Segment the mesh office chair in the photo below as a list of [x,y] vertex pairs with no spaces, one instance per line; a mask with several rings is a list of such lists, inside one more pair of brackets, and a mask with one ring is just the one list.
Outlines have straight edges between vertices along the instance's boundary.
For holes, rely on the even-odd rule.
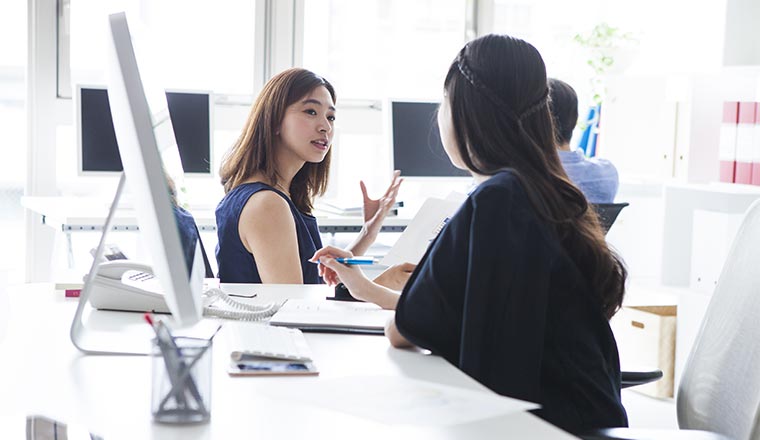
[[599,217],[600,223],[605,233],[606,234],[615,221],[622,209],[629,205],[628,203],[601,203],[599,204],[591,204],[591,205]]
[[593,439],[610,438],[614,439],[717,438],[732,438],[736,440],[760,440],[760,350],[757,345],[760,338],[760,278],[756,273],[760,254],[760,201],[756,201],[748,210],[734,241],[704,317],[702,325],[684,370],[677,396],[678,423],[681,429],[710,431],[646,431],[643,436],[637,436],[637,430],[615,429],[599,431],[584,438]]
[[[629,370],[621,372],[621,388],[627,388],[633,386],[641,385],[661,379],[664,373],[658,369],[643,369],[634,371]],[[606,234],[619,215],[621,210],[630,204],[626,203],[604,203],[602,204],[590,204],[598,216],[603,229]]]

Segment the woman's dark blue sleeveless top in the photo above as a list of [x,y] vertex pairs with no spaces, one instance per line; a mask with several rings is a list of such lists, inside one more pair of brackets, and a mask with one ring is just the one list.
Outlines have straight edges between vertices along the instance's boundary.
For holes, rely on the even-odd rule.
[[216,256],[219,269],[218,276],[223,283],[262,283],[254,256],[245,248],[239,236],[238,227],[241,212],[251,196],[260,191],[273,191],[285,199],[290,207],[295,223],[304,284],[318,284],[322,282],[318,274],[317,265],[307,262],[322,245],[317,223],[314,217],[300,212],[292,201],[283,193],[273,187],[260,182],[242,184],[227,193],[215,209],[218,239],[218,244],[216,248]]

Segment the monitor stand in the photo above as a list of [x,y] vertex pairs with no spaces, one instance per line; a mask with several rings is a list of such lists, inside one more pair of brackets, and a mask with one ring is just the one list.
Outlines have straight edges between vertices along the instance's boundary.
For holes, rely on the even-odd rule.
[[154,335],[152,329],[144,320],[142,314],[136,313],[102,311],[94,309],[88,302],[92,291],[93,281],[97,275],[99,264],[103,255],[107,234],[111,230],[116,211],[125,183],[125,174],[122,172],[113,201],[104,225],[100,241],[94,256],[94,260],[79,297],[79,303],[71,325],[70,336],[72,343],[81,351],[87,354],[113,354],[146,355],[150,353],[151,346],[150,342]]

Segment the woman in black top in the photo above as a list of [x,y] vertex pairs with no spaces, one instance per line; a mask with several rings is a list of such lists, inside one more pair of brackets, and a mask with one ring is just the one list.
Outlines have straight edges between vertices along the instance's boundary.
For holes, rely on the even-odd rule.
[[436,238],[400,294],[367,281],[358,269],[337,263],[332,257],[349,256],[345,251],[327,247],[317,252],[321,274],[329,283],[343,281],[354,296],[396,311],[395,319],[386,327],[386,335],[394,346],[417,345],[438,354],[497,393],[542,404],[535,414],[569,431],[627,425],[627,417],[620,400],[620,372],[617,348],[608,321],[622,303],[626,271],[620,259],[608,248],[597,219],[580,190],[568,180],[554,147],[554,131],[549,111],[546,70],[538,51],[527,42],[506,36],[488,35],[466,44],[452,64],[444,83],[444,97],[438,117],[442,142],[454,166],[469,170],[480,183]]

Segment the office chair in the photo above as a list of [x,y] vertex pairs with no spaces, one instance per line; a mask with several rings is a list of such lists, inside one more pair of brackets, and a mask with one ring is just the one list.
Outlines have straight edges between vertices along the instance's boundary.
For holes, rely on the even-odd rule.
[[[626,371],[621,371],[622,378],[621,387],[626,388],[633,386],[641,385],[661,379],[664,373],[658,369],[646,369],[648,370]],[[591,205],[599,217],[600,223],[606,235],[622,209],[629,205],[629,203],[603,203],[601,204],[591,204]]]
[[643,436],[638,435],[637,430],[615,429],[594,431],[582,437],[589,439],[645,439],[702,438],[707,439],[730,438],[737,440],[760,440],[760,349],[757,349],[760,338],[760,278],[756,275],[757,263],[760,259],[760,201],[756,201],[748,209],[725,263],[683,373],[676,400],[679,427],[685,431],[640,430]]
[[599,218],[601,226],[606,234],[612,226],[622,209],[629,205],[629,203],[608,203],[590,204],[596,212]]
[[629,388],[629,387],[641,385],[658,380],[663,377],[663,372],[659,369],[648,369],[646,370],[637,370],[635,371],[631,370],[621,371],[621,388]]

